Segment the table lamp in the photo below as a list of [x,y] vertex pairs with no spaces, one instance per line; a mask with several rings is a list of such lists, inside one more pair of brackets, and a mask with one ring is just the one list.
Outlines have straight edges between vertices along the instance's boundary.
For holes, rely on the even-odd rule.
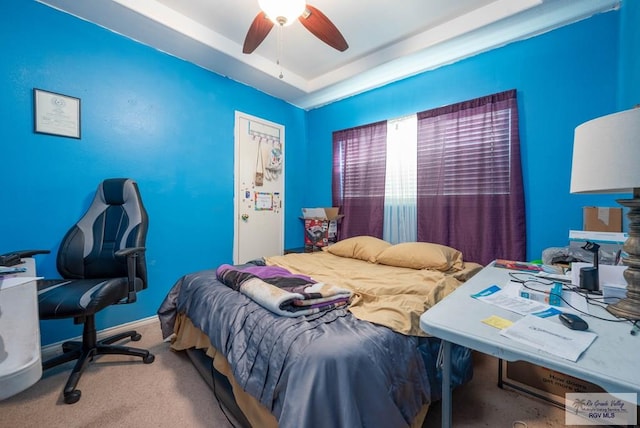
[[575,129],[570,193],[633,193],[632,199],[618,199],[618,203],[628,208],[629,228],[628,238],[622,247],[625,254],[622,259],[627,268],[624,272],[624,277],[627,283],[626,297],[615,303],[608,305],[607,310],[618,317],[634,320],[640,320],[640,107],[593,119],[580,125]]

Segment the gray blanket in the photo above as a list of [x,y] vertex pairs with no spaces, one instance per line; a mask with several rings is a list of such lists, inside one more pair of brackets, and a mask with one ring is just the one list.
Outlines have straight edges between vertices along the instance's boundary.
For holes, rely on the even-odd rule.
[[273,413],[281,428],[318,427],[407,427],[418,413],[422,405],[431,401],[431,388],[420,347],[427,339],[398,334],[387,328],[356,319],[345,309],[335,309],[311,315],[293,318],[281,317],[263,308],[247,297],[217,281],[215,270],[186,275],[179,279],[168,294],[158,311],[164,337],[171,335],[177,313],[185,313],[195,326],[207,334],[213,346],[225,356],[233,368],[233,374],[240,385]]

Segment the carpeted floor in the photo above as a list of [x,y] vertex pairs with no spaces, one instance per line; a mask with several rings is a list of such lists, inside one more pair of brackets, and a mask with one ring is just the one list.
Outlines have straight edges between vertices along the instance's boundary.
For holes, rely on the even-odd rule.
[[77,387],[83,392],[80,401],[71,405],[64,404],[61,393],[74,362],[53,368],[45,372],[42,379],[32,387],[0,403],[0,427],[81,427],[85,428],[120,427],[231,427],[221,412],[208,387],[202,380],[186,355],[170,351],[167,343],[162,341],[159,323],[155,321],[136,330],[143,335],[139,342],[131,342],[130,346],[145,348],[155,355],[155,361],[151,364],[143,364],[141,359],[124,356],[101,356],[88,366]]
[[[78,427],[89,428],[112,427],[206,427],[225,428],[232,427],[208,388],[186,355],[170,351],[167,343],[162,341],[158,322],[151,322],[137,329],[142,335],[142,340],[131,344],[148,349],[157,356],[153,364],[144,364],[138,359],[121,356],[100,356],[87,368],[78,385],[83,395],[78,403],[71,405],[63,404],[62,391],[73,362],[46,371],[42,379],[32,387],[0,403],[0,427]],[[540,401],[497,387],[497,359],[475,353],[474,364],[474,379],[453,393],[453,427],[531,428],[564,427],[564,411]],[[440,406],[437,402],[431,407],[423,428],[435,428],[440,426]],[[513,424],[520,420],[524,425]]]
[[[540,400],[498,387],[498,359],[479,353],[474,353],[474,375],[471,381],[453,391],[452,425],[456,428],[487,427],[496,428],[537,428],[564,427],[565,414],[563,410]],[[441,426],[441,415],[440,402],[432,405],[422,428],[436,428]]]

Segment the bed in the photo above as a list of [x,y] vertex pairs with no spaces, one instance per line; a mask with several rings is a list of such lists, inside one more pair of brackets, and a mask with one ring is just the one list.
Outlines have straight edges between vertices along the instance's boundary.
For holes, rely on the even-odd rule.
[[[445,246],[428,243],[390,244],[374,237],[354,237],[336,243],[319,252],[268,257],[238,266],[223,265],[214,270],[206,270],[185,275],[174,284],[158,310],[163,336],[171,339],[171,349],[192,353],[197,349],[208,357],[199,360],[214,366],[200,370],[220,396],[225,389],[225,404],[242,424],[249,426],[309,427],[368,426],[392,427],[421,426],[430,403],[439,399],[439,375],[436,365],[439,342],[419,329],[419,316],[482,268],[479,264],[464,261],[461,252]],[[281,284],[292,279],[309,278],[314,289],[327,286],[341,298],[322,294],[322,306],[299,300],[288,306],[282,304],[289,296],[279,296],[275,310],[255,295],[271,298],[283,289],[298,292]],[[470,351],[458,347],[454,351],[454,383],[460,384],[469,380],[472,374]],[[250,285],[279,288],[276,293],[246,287]],[[299,311],[302,304],[304,313],[281,313],[285,310]],[[267,277],[266,272],[288,272]],[[349,291],[349,300],[343,299],[345,290]]]

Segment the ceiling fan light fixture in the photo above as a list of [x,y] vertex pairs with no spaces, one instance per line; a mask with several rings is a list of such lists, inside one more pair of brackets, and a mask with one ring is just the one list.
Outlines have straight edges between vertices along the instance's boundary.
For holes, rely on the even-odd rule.
[[283,26],[287,26],[291,24],[299,17],[300,17],[305,10],[306,6],[306,0],[258,0],[258,4],[267,17],[276,24]]

